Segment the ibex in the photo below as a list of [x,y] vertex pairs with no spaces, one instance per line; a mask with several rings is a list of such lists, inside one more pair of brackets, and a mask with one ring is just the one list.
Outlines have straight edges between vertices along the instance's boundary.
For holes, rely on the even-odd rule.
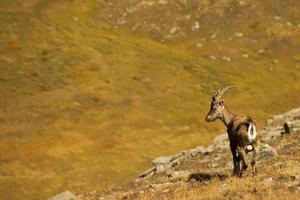
[[[245,160],[245,156],[248,151],[253,151],[251,163],[253,173],[256,174],[256,156],[259,150],[260,142],[260,136],[256,130],[256,124],[254,120],[250,117],[246,116],[242,114],[237,114],[233,112],[224,104],[224,100],[222,98],[225,92],[232,88],[236,88],[233,86],[228,86],[218,90],[212,97],[210,109],[206,117],[206,121],[209,122],[215,121],[216,119],[220,119],[224,123],[227,128],[228,137],[230,142],[230,146],[233,158],[233,163],[234,167],[233,171],[234,175],[242,176],[243,171],[245,171],[248,167]],[[239,165],[242,161],[242,166]]]

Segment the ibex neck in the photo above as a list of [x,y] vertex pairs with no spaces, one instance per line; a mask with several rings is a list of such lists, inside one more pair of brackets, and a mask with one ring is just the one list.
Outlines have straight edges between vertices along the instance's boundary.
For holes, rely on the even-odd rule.
[[225,125],[226,127],[230,127],[229,126],[231,123],[233,119],[236,115],[237,114],[233,112],[226,106],[225,105],[223,115],[221,119]]

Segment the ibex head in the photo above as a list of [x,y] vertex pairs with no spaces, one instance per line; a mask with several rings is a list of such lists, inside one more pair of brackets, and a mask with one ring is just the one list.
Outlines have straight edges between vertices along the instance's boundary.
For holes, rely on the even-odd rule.
[[214,121],[219,118],[222,118],[224,109],[224,101],[222,98],[222,97],[225,93],[227,91],[232,88],[235,88],[235,86],[227,86],[218,90],[212,97],[212,99],[210,109],[205,119],[206,119],[207,122],[211,122]]

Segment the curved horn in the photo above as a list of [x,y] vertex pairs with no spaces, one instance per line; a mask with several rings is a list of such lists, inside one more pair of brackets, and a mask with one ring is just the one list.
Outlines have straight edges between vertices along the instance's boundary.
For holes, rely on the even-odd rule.
[[229,89],[236,88],[238,87],[231,85],[229,86],[227,86],[220,89],[214,94],[213,99],[214,100],[218,101],[221,100],[222,96],[226,93],[225,92],[229,90]]

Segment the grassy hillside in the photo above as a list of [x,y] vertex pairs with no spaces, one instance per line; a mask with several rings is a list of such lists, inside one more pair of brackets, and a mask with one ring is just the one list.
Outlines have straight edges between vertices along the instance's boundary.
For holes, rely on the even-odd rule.
[[270,115],[299,105],[300,83],[300,24],[299,1],[243,1],[247,4],[231,1],[171,1],[166,4],[158,1],[120,1],[46,0],[1,0],[0,5],[0,130],[1,137],[0,146],[0,199],[39,199],[47,197],[67,188],[73,191],[98,189],[128,180],[147,168],[152,158],[210,142],[214,136],[224,130],[221,124],[206,124],[203,119],[208,109],[210,96],[217,88],[230,84],[238,85],[239,89],[227,95],[226,101],[234,110],[251,115],[261,123]]
[[[242,177],[231,176],[232,168],[231,155],[227,141],[225,146],[216,143],[212,152],[184,159],[180,162],[149,178],[142,180],[129,182],[107,190],[80,193],[77,197],[81,200],[99,200],[103,199],[112,200],[118,199],[147,200],[161,199],[166,200],[172,199],[179,200],[202,200],[206,199],[217,200],[235,199],[250,200],[259,200],[263,199],[272,200],[283,200],[287,199],[296,200],[300,198],[299,183],[299,149],[297,145],[299,142],[299,132],[292,132],[294,133],[281,137],[273,138],[269,141],[272,146],[272,151],[278,152],[275,154],[266,154],[258,159],[258,173],[254,176],[250,170],[244,172]],[[251,156],[247,154],[247,162],[250,162]]]

